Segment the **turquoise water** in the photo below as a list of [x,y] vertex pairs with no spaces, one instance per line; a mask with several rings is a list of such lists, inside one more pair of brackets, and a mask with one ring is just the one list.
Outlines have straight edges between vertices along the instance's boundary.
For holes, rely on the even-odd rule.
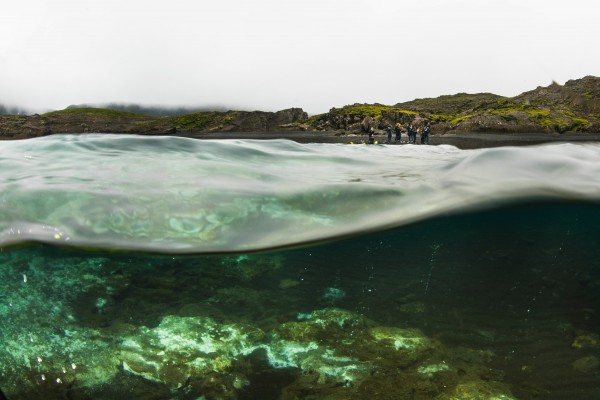
[[199,141],[181,138],[81,135],[0,143],[0,342],[0,387],[8,399],[105,399],[122,398],[153,399],[596,399],[600,397],[600,233],[600,146],[567,144],[463,151],[450,146],[386,146],[303,144],[286,141]]

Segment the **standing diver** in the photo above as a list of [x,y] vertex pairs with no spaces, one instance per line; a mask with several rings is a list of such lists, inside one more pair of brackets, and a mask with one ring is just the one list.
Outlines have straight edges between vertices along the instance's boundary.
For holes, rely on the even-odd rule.
[[428,144],[428,139],[430,130],[430,126],[428,122],[423,129],[421,136],[421,144]]
[[407,130],[408,131],[409,143],[415,144],[416,142],[416,131],[412,124],[409,124]]
[[374,136],[374,132],[373,128],[370,128],[368,136],[368,144],[375,144],[375,140],[373,134]]
[[374,136],[374,131],[373,127],[370,127],[367,132],[368,133],[368,137],[367,141],[362,141],[362,144],[376,144],[376,142]]
[[395,142],[401,142],[401,125],[398,121],[398,124],[397,122],[394,129],[395,131]]

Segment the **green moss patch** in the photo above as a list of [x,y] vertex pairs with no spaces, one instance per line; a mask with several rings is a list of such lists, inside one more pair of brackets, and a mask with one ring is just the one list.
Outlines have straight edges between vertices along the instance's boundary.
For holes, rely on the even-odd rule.
[[350,115],[369,116],[375,118],[381,117],[383,113],[396,113],[408,115],[417,115],[418,113],[414,111],[404,109],[391,106],[387,106],[379,104],[355,104],[345,106],[339,109],[332,109],[332,112],[338,115]]
[[468,114],[470,115],[466,115],[458,117],[457,117],[449,121],[450,124],[453,125],[457,124],[472,117],[473,117],[474,114]]
[[222,116],[216,113],[212,112],[198,112],[181,116],[174,119],[175,124],[179,127],[186,130],[199,130],[204,129],[207,125],[212,124],[223,118]]

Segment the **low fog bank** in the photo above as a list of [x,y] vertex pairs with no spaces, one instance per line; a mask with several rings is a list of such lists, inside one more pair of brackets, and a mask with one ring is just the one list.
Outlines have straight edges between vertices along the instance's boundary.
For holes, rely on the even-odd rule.
[[29,115],[33,114],[33,112],[22,107],[0,104],[0,115]]
[[66,108],[72,109],[75,108],[90,108],[88,107],[108,109],[118,111],[122,111],[159,117],[164,116],[172,116],[183,115],[198,112],[223,112],[234,109],[221,105],[188,106],[173,106],[151,105],[146,105],[123,103],[110,103],[106,104],[82,104],[72,105]]
[[[242,109],[220,105],[184,106],[152,105],[146,105],[127,103],[89,103],[85,104],[77,104],[68,106],[67,109],[82,108],[98,108],[109,109],[117,111],[122,111],[158,117],[167,116],[175,116],[189,114],[197,112],[225,112],[231,110],[236,110],[240,111]],[[0,103],[0,115],[25,115],[42,114],[51,111],[57,111],[53,109],[35,109],[19,106]]]

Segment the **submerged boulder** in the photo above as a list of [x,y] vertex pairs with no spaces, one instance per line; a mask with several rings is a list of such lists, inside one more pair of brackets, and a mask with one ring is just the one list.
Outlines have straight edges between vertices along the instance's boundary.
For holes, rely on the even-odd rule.
[[[214,374],[230,377],[236,357],[249,354],[255,349],[257,344],[264,337],[264,333],[257,328],[233,324],[220,324],[208,317],[188,317],[166,316],[157,327],[152,329],[141,327],[137,333],[123,341],[119,355],[124,370],[152,381],[163,383],[172,389],[181,388],[190,377]],[[241,387],[245,379],[243,375],[236,375],[230,383]]]

